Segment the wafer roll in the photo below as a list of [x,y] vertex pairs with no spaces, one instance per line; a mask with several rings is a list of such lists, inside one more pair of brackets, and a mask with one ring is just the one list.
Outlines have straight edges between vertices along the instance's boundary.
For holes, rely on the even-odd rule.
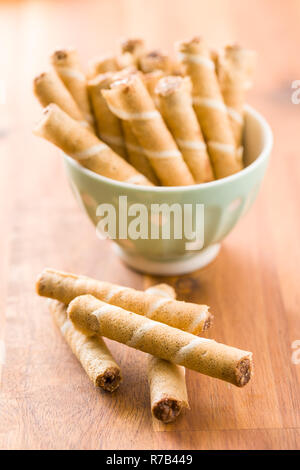
[[52,103],[57,105],[72,118],[80,122],[83,126],[88,127],[89,125],[83,116],[78,106],[60,78],[55,71],[52,69],[47,72],[42,73],[34,79],[34,92],[40,103],[44,107],[45,107]]
[[208,149],[214,169],[215,177],[221,178],[232,174],[242,169],[243,165],[240,153],[237,151],[233,134],[229,120],[226,107],[223,100],[215,69],[215,65],[211,57],[210,51],[203,39],[197,37],[188,42],[183,42],[179,44],[180,58],[185,65],[187,73],[191,78],[193,89],[193,101],[195,110],[203,133],[208,146]]
[[146,54],[146,48],[144,40],[140,38],[130,38],[128,39],[122,39],[121,42],[121,50],[123,54],[125,53],[129,53],[132,55],[134,62],[136,66],[139,66],[139,58]]
[[214,341],[210,339],[197,337],[191,334],[158,322],[115,306],[109,305],[90,295],[85,295],[75,298],[68,307],[68,316],[77,328],[86,334],[99,334],[134,348],[191,369],[206,375],[220,379],[241,387],[247,384],[251,377],[252,361],[252,354]]
[[35,134],[48,140],[54,144],[85,167],[99,174],[115,180],[137,184],[152,185],[144,176],[139,173],[127,162],[93,134],[70,117],[57,106],[51,103],[44,111],[44,116],[34,130]]
[[173,138],[166,126],[160,114],[156,109],[152,100],[146,88],[138,74],[133,74],[124,79],[113,83],[110,90],[103,90],[102,92],[112,112],[118,117],[131,123],[131,127],[140,144],[143,148],[157,176],[162,184],[167,186],[186,185],[194,184],[193,178],[177,147]]
[[163,78],[165,74],[161,71],[159,70],[155,70],[155,71],[148,73],[146,73],[142,74],[142,79],[157,109],[160,111],[159,107],[160,105],[157,95],[155,92],[156,87],[159,81]]
[[212,319],[208,306],[196,304],[164,298],[159,295],[148,294],[144,292],[110,283],[96,280],[83,276],[79,276],[50,269],[45,269],[40,275],[37,281],[36,288],[38,294],[42,296],[52,298],[67,304],[77,296],[85,294],[91,294],[104,302],[119,306],[126,309],[153,319],[190,332],[194,334],[199,334],[210,327]]
[[[128,158],[129,163],[137,169],[141,173],[150,181],[155,185],[159,185],[159,181],[151,165],[149,160],[145,154],[143,149],[140,145],[131,128],[131,123],[128,121],[122,121],[122,127],[124,135],[127,152]],[[115,116],[116,120],[118,118]]]
[[65,49],[61,50],[56,50],[50,57],[52,65],[77,104],[84,117],[89,123],[92,128],[94,124],[86,85],[86,78],[81,67],[77,51],[74,49]]
[[242,137],[244,121],[244,115],[245,95],[248,88],[251,87],[256,58],[255,52],[250,50],[245,49],[238,45],[232,45],[226,47],[223,53],[217,55],[217,70],[219,81],[225,104],[226,104],[229,117],[236,143],[238,147],[242,144]]
[[92,60],[89,64],[89,75],[88,73],[90,79],[95,78],[98,74],[102,74],[108,72],[116,72],[130,66],[134,65],[134,60],[131,54],[126,52],[126,53],[118,55],[111,55],[99,57]]
[[165,121],[172,133],[187,165],[191,171],[196,183],[200,183],[210,181],[214,179],[212,169],[201,130],[192,104],[191,91],[191,82],[189,77],[172,76],[168,76],[159,81],[155,91],[159,101],[159,109]]
[[102,95],[101,90],[109,88],[110,85],[113,79],[113,73],[108,72],[105,74],[99,74],[95,79],[88,81],[88,91],[92,105],[93,110],[95,117],[95,122],[98,136],[102,141],[106,143],[118,154],[127,160],[127,156],[121,121],[110,110],[106,103],[106,101]]
[[103,340],[100,336],[87,336],[75,329],[73,325],[67,318],[67,307],[62,303],[52,300],[49,305],[50,311],[55,322],[75,356],[77,357],[88,376],[95,386],[100,387],[105,390],[111,392],[115,391],[119,386],[122,380],[121,371]]
[[183,408],[189,408],[185,377],[185,368],[177,365],[165,360],[149,355],[148,358],[148,381],[150,390],[151,410],[155,418],[165,423],[173,422],[180,414]]
[[173,61],[168,55],[161,51],[157,50],[153,50],[144,55],[140,59],[140,66],[141,70],[145,73],[154,72],[152,71],[159,70],[164,72],[167,74],[172,73],[173,69]]
[[159,283],[161,284],[156,284],[148,288],[144,291],[148,294],[152,294],[158,296],[171,299],[176,299],[176,293],[174,288],[168,284],[164,283]]
[[[185,369],[168,361],[149,355],[148,358],[148,380],[150,391],[151,411],[154,416],[165,423],[173,422],[179,415],[183,408],[189,408],[185,377]],[[145,293],[153,293],[162,297],[172,298],[176,299],[176,293],[174,289],[167,284],[158,284],[147,289]]]

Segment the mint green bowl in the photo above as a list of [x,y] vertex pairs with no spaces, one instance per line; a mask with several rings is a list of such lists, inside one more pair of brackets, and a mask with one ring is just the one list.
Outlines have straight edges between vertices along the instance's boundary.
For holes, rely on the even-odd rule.
[[[148,187],[119,182],[98,175],[84,168],[71,158],[64,155],[65,164],[68,177],[76,198],[81,206],[96,226],[101,218],[95,214],[99,204],[110,204],[115,208],[117,220],[119,216],[119,196],[127,196],[127,203],[129,208],[132,204],[143,204],[147,209],[149,226],[154,217],[150,215],[151,204],[171,204],[178,203],[184,209],[184,204],[190,204],[193,209],[198,204],[204,204],[204,224],[203,228],[204,236],[203,244],[189,244],[190,240],[184,237],[177,240],[171,226],[170,239],[163,239],[161,235],[158,239],[114,238],[114,246],[123,261],[131,267],[139,271],[157,275],[175,275],[187,273],[205,266],[217,256],[220,247],[220,243],[233,228],[241,217],[249,210],[257,195],[266,170],[273,143],[273,139],[271,129],[263,117],[253,109],[247,106],[245,120],[244,151],[245,168],[238,173],[209,183],[180,187]],[[196,224],[196,216],[193,210],[192,221]],[[95,259],[99,256],[95,252]],[[129,217],[127,223],[133,218]]]

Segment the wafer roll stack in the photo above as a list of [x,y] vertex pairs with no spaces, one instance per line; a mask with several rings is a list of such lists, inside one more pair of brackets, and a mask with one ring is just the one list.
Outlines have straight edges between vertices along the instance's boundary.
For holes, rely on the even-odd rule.
[[47,72],[41,74],[35,78],[33,83],[35,96],[37,97],[41,105],[45,107],[52,103],[57,105],[72,118],[80,122],[85,127],[89,127],[89,125],[85,119],[77,104],[70,93],[67,89],[64,84],[55,71],[51,69]]
[[95,118],[95,123],[98,137],[107,144],[118,154],[127,160],[127,156],[121,121],[110,110],[106,103],[106,101],[102,95],[101,90],[109,88],[110,85],[113,79],[113,73],[109,72],[105,74],[99,74],[95,79],[88,81],[88,91]]
[[112,112],[121,119],[125,120],[130,122],[132,130],[143,148],[158,178],[163,185],[170,186],[176,185],[180,186],[194,184],[194,180],[171,134],[167,128],[160,114],[156,109],[154,104],[146,88],[138,74],[132,74],[124,79],[113,83],[110,90],[103,90],[102,92]]
[[49,305],[50,312],[57,327],[60,328],[62,334],[69,345],[73,353],[77,357],[88,376],[95,386],[100,387],[104,390],[111,392],[115,391],[119,386],[122,380],[121,372],[119,367],[115,361],[106,345],[101,337],[97,336],[87,336],[75,329],[73,325],[67,317],[67,307],[62,303],[52,300]]
[[68,304],[76,297],[85,294],[91,294],[104,302],[118,306],[138,314],[189,332],[197,335],[209,328],[212,321],[212,315],[210,314],[208,306],[179,301],[167,298],[163,298],[159,295],[150,294],[130,288],[121,286],[107,282],[99,281],[83,276],[79,276],[50,269],[45,269],[40,275],[37,281],[36,286],[37,293],[41,296],[52,298]]
[[[174,421],[180,414],[183,408],[189,408],[185,377],[185,371],[184,367],[179,366],[163,359],[148,355],[148,380],[150,391],[151,410],[154,417],[165,423],[169,423]],[[159,284],[147,289],[145,293],[153,293],[162,297],[171,298],[175,299],[176,295],[175,290],[167,284]]]
[[214,62],[211,58],[210,52],[206,44],[202,38],[197,37],[188,42],[183,42],[179,44],[180,57],[183,63],[186,67],[187,74],[191,77],[193,88],[193,101],[195,110],[203,133],[206,141],[216,177],[221,178],[235,173],[243,168],[242,158],[239,151],[237,150],[226,107],[224,103],[217,77]]
[[[131,123],[128,121],[122,121],[122,126],[128,158],[129,163],[133,166],[150,181],[155,185],[159,185],[159,181],[151,165],[149,160],[145,154],[143,149],[140,145],[131,128]],[[118,118],[115,116],[117,120]]]
[[245,96],[246,92],[251,86],[255,66],[256,56],[255,52],[250,50],[245,49],[238,45],[232,45],[226,47],[223,54],[222,53],[217,56],[217,69],[220,86],[227,109],[235,140],[237,147],[241,146],[244,122],[244,114]]
[[44,111],[44,116],[34,130],[35,134],[48,140],[54,144],[85,167],[103,176],[119,181],[137,184],[152,185],[145,177],[136,171],[133,167],[93,134],[82,126],[54,104],[50,104]]
[[68,308],[68,315],[70,319],[79,330],[86,334],[97,334],[119,342],[131,347],[196,371],[206,375],[220,379],[241,387],[247,384],[251,377],[252,363],[252,354],[214,341],[209,339],[197,337],[191,334],[112,305],[103,302],[90,295],[84,295],[76,298],[71,302]]
[[91,111],[88,95],[86,84],[86,78],[81,67],[77,51],[74,49],[64,49],[62,50],[56,50],[51,56],[51,62],[57,73],[77,104],[84,117],[93,129],[93,117]]
[[203,136],[193,107],[191,93],[191,83],[189,77],[172,76],[168,76],[159,81],[155,91],[159,101],[159,109],[175,140],[197,184],[213,180],[213,173]]

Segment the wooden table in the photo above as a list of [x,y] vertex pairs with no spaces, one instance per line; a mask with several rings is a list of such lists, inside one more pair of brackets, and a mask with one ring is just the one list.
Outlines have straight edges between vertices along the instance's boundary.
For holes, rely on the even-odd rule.
[[[1,306],[0,335],[1,344],[0,447],[6,449],[289,449],[300,447],[300,376],[299,351],[292,350],[292,343],[300,338],[299,306],[300,302],[300,216],[299,107],[291,103],[291,81],[299,79],[300,1],[263,0],[169,1],[154,0],[44,1],[5,2],[0,4],[0,79],[6,83],[7,99],[0,107],[0,209],[1,230],[0,297]],[[142,289],[161,280],[131,272],[117,259],[109,242],[97,240],[94,229],[75,201],[67,184],[61,160],[53,147],[32,136],[31,129],[41,113],[31,91],[32,76],[46,67],[48,53],[58,45],[76,45],[84,60],[114,48],[120,35],[143,35],[152,47],[170,48],[175,40],[188,37],[200,31],[216,47],[234,39],[257,50],[260,58],[255,88],[248,101],[264,114],[271,124],[275,135],[275,145],[270,166],[260,194],[253,208],[224,242],[218,258],[209,266],[190,275],[165,279],[177,289],[180,299],[209,304],[215,315],[215,325],[210,335],[217,340],[255,352],[255,377],[245,389],[239,389],[188,370],[187,379],[191,409],[173,425],[164,426],[151,418],[144,355],[111,342],[110,346],[122,367],[125,380],[119,390],[111,396],[94,388],[51,321],[46,301],[34,294],[34,283],[38,272],[46,266],[82,273]]]

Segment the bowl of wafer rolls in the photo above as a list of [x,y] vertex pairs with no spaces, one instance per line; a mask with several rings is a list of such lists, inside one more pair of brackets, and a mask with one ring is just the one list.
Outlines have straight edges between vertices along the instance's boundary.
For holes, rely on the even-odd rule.
[[[58,49],[50,57],[51,68],[34,79],[34,93],[44,108],[43,115],[34,132],[55,145],[62,151],[68,178],[77,199],[97,228],[104,218],[103,207],[112,206],[115,216],[114,240],[116,249],[124,261],[134,269],[154,274],[181,274],[200,268],[208,263],[217,255],[222,241],[254,202],[264,176],[272,147],[272,133],[268,124],[258,112],[246,105],[246,92],[252,85],[256,53],[237,45],[226,46],[223,50],[212,51],[201,36],[175,44],[176,59],[158,50],[148,50],[143,39],[122,40],[117,54],[95,58],[89,63],[88,72],[84,72],[75,49]],[[144,205],[143,219],[147,229],[147,234],[135,231],[135,236],[127,235],[131,218],[140,205]],[[190,231],[185,230],[185,216],[180,218],[181,231],[173,223],[167,235],[162,231],[167,219],[164,209],[171,215],[189,210]],[[126,225],[125,236],[119,227],[121,218]],[[151,209],[162,209],[158,216]],[[202,234],[193,240],[190,234]],[[202,218],[197,218],[201,207]]]

